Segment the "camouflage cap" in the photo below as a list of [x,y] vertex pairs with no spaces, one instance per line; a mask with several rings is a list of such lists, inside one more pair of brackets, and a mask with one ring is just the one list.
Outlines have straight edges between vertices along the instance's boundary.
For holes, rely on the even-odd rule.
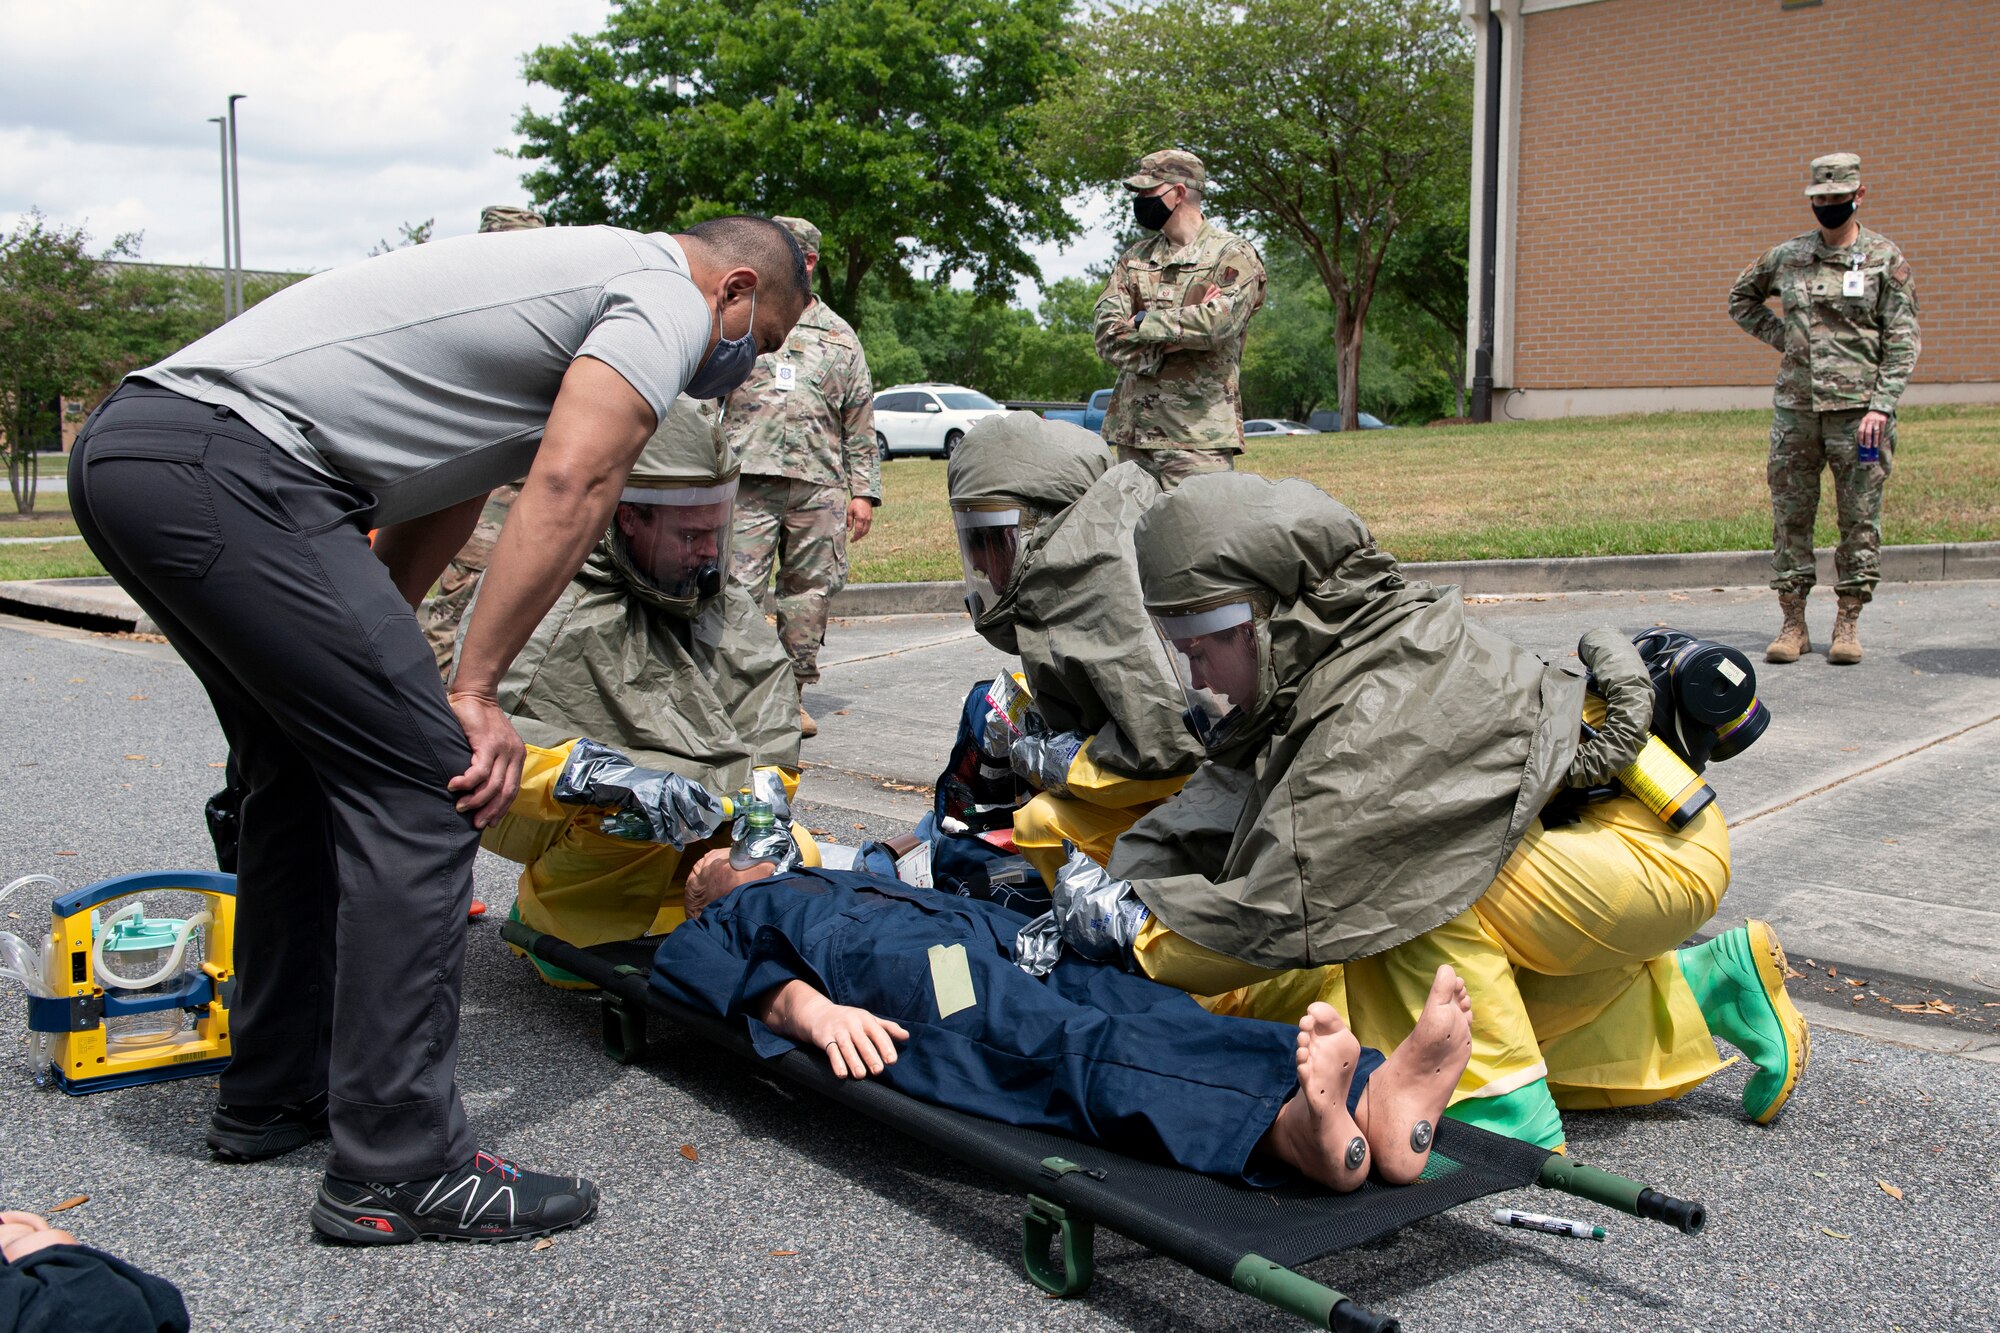
[[1135,174],[1125,179],[1123,183],[1128,190],[1140,192],[1166,184],[1179,184],[1199,189],[1205,188],[1205,170],[1200,158],[1187,150],[1169,149],[1148,154],[1139,161]]
[[480,217],[479,231],[483,233],[544,228],[546,224],[545,219],[537,212],[529,208],[499,205],[483,208]]
[[818,228],[802,218],[789,216],[775,216],[771,220],[786,229],[792,236],[803,252],[809,255],[817,255],[820,251],[821,234]]
[[1815,158],[1810,165],[1810,183],[1803,193],[1810,198],[1852,194],[1861,186],[1859,157],[1851,153],[1834,153]]

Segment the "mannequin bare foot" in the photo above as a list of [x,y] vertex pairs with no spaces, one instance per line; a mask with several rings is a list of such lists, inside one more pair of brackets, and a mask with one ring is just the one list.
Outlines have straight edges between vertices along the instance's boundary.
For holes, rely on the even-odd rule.
[[1378,1174],[1389,1183],[1406,1184],[1417,1180],[1427,1162],[1438,1122],[1469,1060],[1471,1007],[1465,984],[1448,964],[1439,966],[1423,1011],[1411,1033],[1369,1078],[1357,1107],[1356,1118],[1368,1142]]
[[1299,1093],[1285,1103],[1264,1142],[1271,1153],[1309,1178],[1336,1191],[1347,1192],[1359,1186],[1369,1173],[1369,1154],[1366,1140],[1347,1108],[1348,1092],[1360,1054],[1360,1044],[1331,1006],[1315,1002],[1300,1020],[1296,1062]]

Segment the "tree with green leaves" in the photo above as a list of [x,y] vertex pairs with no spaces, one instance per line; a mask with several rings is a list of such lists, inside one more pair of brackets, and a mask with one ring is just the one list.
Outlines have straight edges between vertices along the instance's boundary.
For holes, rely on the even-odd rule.
[[552,223],[602,223],[665,230],[736,211],[805,216],[822,230],[822,293],[859,327],[862,284],[874,273],[899,297],[912,287],[907,265],[918,253],[935,259],[938,272],[965,271],[981,294],[1002,295],[1018,277],[1039,275],[1028,245],[1075,234],[1061,195],[1027,157],[1028,113],[1046,85],[1068,71],[1061,41],[1070,0],[616,0],[604,31],[533,51],[523,62],[527,79],[560,93],[561,103],[550,115],[522,112],[520,156],[538,164],[523,180]]
[[1038,158],[1051,174],[1071,182],[1117,181],[1144,152],[1175,145],[1202,157],[1211,183],[1205,208],[1238,221],[1262,237],[1297,242],[1329,298],[1344,428],[1356,428],[1364,329],[1383,266],[1403,228],[1433,216],[1466,187],[1462,168],[1470,133],[1471,51],[1455,7],[1444,0],[1166,0],[1144,7],[1113,5],[1073,29],[1068,48],[1075,71],[1037,105]]
[[102,255],[92,255],[87,230],[51,224],[40,211],[32,208],[0,242],[0,423],[9,487],[19,513],[34,511],[39,473],[37,451],[60,444],[61,399],[93,387],[107,377],[114,351],[102,336],[103,317],[113,290],[102,259],[137,253],[137,235],[117,236]]

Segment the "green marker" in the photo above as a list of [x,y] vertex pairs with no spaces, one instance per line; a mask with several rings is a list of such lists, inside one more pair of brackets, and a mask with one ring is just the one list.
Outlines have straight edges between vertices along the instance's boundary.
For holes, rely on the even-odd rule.
[[1567,1219],[1497,1207],[1493,1213],[1493,1221],[1498,1225],[1538,1231],[1550,1234],[1603,1242],[1606,1238],[1605,1228]]

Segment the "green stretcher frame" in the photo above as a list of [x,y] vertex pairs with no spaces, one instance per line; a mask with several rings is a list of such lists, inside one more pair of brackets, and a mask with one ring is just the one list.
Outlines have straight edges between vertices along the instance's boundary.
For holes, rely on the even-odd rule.
[[[657,1013],[695,1034],[1025,1191],[1022,1260],[1029,1281],[1054,1297],[1080,1297],[1093,1282],[1095,1230],[1100,1224],[1227,1286],[1325,1329],[1351,1333],[1397,1333],[1397,1319],[1367,1310],[1349,1296],[1256,1252],[1229,1254],[1188,1242],[1186,1223],[1123,1195],[1108,1173],[1053,1154],[1038,1158],[994,1136],[1017,1130],[914,1099],[875,1080],[841,1080],[811,1055],[795,1050],[770,1060],[759,1058],[736,1026],[672,1001],[651,986],[645,971],[509,921],[500,930],[505,942],[599,987],[602,1042],[607,1057],[621,1064],[635,1064],[645,1055],[650,1014]],[[1632,1179],[1549,1152],[1532,1182],[1694,1235],[1702,1231],[1708,1214],[1704,1204],[1674,1198]],[[1447,1151],[1446,1135],[1455,1133],[1475,1144],[1498,1137],[1445,1121],[1433,1162]],[[1078,1155],[1116,1159],[1117,1154],[1078,1143]],[[1337,1242],[1311,1258],[1349,1247]],[[1194,1182],[1209,1180],[1194,1173],[1181,1173]],[[1434,1211],[1468,1201],[1458,1197]],[[1480,1193],[1512,1187],[1502,1183]]]

